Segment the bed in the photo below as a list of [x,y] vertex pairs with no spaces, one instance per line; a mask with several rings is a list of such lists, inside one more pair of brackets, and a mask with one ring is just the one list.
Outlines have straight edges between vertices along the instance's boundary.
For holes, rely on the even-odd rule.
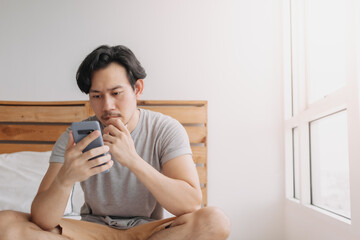
[[[72,122],[80,121],[93,114],[88,101],[33,102],[0,101],[0,210],[15,210],[29,213],[31,204],[41,180],[48,167],[48,161],[53,144]],[[166,114],[178,120],[185,128],[188,134],[193,153],[193,157],[199,176],[203,197],[202,205],[207,207],[207,101],[147,101],[142,100],[137,102],[140,108],[148,109]],[[64,216],[71,218],[79,219],[80,209],[84,201],[81,185],[77,183],[74,187],[69,199]],[[170,216],[166,212],[164,216]]]

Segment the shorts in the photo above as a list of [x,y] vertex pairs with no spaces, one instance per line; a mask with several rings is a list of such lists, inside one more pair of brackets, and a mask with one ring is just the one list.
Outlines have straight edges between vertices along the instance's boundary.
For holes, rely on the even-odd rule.
[[149,223],[156,220],[145,217],[130,217],[130,218],[107,216],[84,215],[81,218],[81,220],[100,224],[112,227],[113,228],[124,230],[129,229],[136,226]]
[[84,239],[89,240],[140,240],[146,240],[152,235],[157,232],[165,229],[169,227],[171,223],[173,223],[176,217],[165,219],[150,222],[145,224],[139,225],[129,229],[124,230],[113,228],[109,226],[96,223],[79,220],[67,219],[62,219],[59,225],[63,236],[76,240],[80,240]]

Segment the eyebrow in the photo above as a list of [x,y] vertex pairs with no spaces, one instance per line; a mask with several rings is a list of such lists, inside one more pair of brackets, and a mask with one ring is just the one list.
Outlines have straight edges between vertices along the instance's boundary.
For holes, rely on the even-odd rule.
[[[112,88],[106,90],[108,91],[112,91],[115,90],[119,88],[123,88],[123,86],[122,85],[118,85]],[[89,92],[91,93],[92,92],[96,93],[100,93],[101,91],[93,89],[90,89]]]

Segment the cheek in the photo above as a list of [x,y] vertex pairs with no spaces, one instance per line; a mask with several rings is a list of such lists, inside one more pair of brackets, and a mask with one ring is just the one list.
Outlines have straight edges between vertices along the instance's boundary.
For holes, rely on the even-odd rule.
[[101,109],[100,105],[98,101],[91,101],[90,99],[90,105],[92,109],[95,114],[96,115],[100,114],[101,110]]
[[136,110],[136,99],[132,98],[129,98],[127,99],[117,103],[117,110],[121,112],[126,118],[130,116],[134,110],[135,108]]
[[122,102],[116,105],[117,112],[118,111],[123,115],[127,115],[129,111],[129,105],[124,103],[125,102]]
[[123,109],[125,111],[131,111],[135,106],[136,108],[136,97],[134,93],[129,91],[127,94],[123,95],[120,101],[117,102],[117,105]]

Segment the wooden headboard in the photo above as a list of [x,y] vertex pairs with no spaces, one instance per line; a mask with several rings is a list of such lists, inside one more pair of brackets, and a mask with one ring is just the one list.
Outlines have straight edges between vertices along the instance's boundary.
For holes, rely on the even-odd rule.
[[[41,102],[0,101],[0,153],[10,153],[22,151],[50,151],[58,138],[72,122],[80,121],[87,118],[93,114],[92,110],[88,101]],[[163,113],[177,119],[185,128],[188,133],[193,153],[193,159],[196,164],[202,189],[203,197],[203,205],[207,206],[207,101],[138,101],[138,107]]]

